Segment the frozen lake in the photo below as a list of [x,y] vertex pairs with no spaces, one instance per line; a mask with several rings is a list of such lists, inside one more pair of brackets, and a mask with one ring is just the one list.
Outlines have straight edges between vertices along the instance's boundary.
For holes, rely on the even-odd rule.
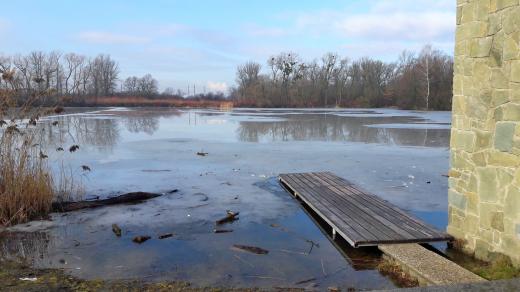
[[[447,112],[420,112],[383,109],[379,110],[347,109],[236,109],[231,111],[163,109],[118,109],[91,110],[70,109],[66,115],[48,118],[43,125],[50,161],[55,169],[63,160],[82,181],[87,197],[96,196],[105,197],[133,191],[164,192],[174,189],[180,190],[141,204],[109,207],[52,216],[52,221],[33,222],[11,228],[14,232],[5,237],[1,245],[4,254],[24,257],[38,267],[62,268],[71,274],[84,278],[121,279],[138,278],[151,281],[172,280],[186,280],[197,286],[256,287],[314,287],[325,291],[329,287],[368,289],[392,288],[397,284],[375,270],[379,257],[373,250],[349,248],[340,241],[341,250],[337,249],[295,200],[278,185],[276,178],[279,173],[323,171],[331,171],[380,196],[443,230],[447,224],[447,179],[451,114]],[[228,233],[214,233],[215,221],[225,216],[227,210],[240,212],[240,220],[220,228],[234,230]],[[256,246],[270,251],[265,256],[248,253],[232,248],[234,244]],[[147,234],[153,238],[139,245],[132,242],[132,237]],[[67,149],[74,144],[80,145],[80,150],[74,153],[54,151],[58,146]],[[122,237],[116,238],[111,229],[111,224],[118,224],[124,232]],[[165,233],[174,233],[174,237],[158,240],[158,236]],[[88,165],[92,172],[83,172],[80,165]],[[196,152],[207,152],[208,156],[198,156]],[[50,125],[54,121],[60,122],[57,126]]]

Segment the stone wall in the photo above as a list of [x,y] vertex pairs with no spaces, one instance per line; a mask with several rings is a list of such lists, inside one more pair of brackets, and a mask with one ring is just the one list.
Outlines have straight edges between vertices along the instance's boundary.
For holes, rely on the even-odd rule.
[[510,256],[516,265],[520,265],[520,171],[518,167],[520,163],[520,0],[457,0],[457,20],[452,131],[451,142],[451,166],[449,182],[449,221],[448,232],[464,242],[464,249],[481,259],[488,260],[497,252]]

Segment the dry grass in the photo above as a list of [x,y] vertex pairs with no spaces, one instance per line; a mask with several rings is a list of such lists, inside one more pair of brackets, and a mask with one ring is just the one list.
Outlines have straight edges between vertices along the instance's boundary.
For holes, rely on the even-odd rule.
[[233,102],[229,101],[204,100],[182,99],[149,99],[142,97],[98,97],[96,98],[87,98],[86,104],[90,106],[124,106],[128,107],[139,106],[168,107],[183,107],[206,108],[233,108]]
[[385,259],[379,264],[377,268],[383,275],[387,276],[396,283],[400,287],[404,288],[409,287],[415,287],[419,286],[419,282],[401,269],[398,265],[391,261]]
[[[38,96],[33,97],[22,100],[13,97],[15,93],[4,89],[0,94],[0,226],[7,226],[25,222],[35,219],[46,217],[51,209],[53,201],[66,199],[78,193],[79,188],[72,175],[62,171],[55,182],[53,174],[49,168],[47,155],[43,152],[44,148],[40,143],[41,138],[44,133],[38,125],[38,119],[50,111],[33,105],[38,101]],[[51,112],[59,113],[64,109],[56,106]]]
[[49,212],[54,196],[54,189],[52,177],[49,171],[44,158],[40,157],[39,148],[35,146],[33,133],[27,131],[23,134],[16,132],[6,131],[2,133],[0,143],[0,224],[5,226],[18,223],[25,222],[32,219],[45,216]]

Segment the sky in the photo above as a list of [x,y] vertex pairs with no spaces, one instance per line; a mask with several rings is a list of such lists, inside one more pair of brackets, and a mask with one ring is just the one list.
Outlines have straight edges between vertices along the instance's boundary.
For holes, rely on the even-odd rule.
[[395,60],[402,50],[419,51],[423,45],[429,44],[452,55],[454,39],[456,0],[313,0],[221,0],[217,1],[135,0],[17,0],[13,1],[3,0],[0,4],[0,54],[9,55],[41,50],[48,52],[56,50],[66,53],[71,52],[94,56],[100,53],[108,54],[119,63],[121,72],[120,77],[139,76],[150,73],[158,80],[161,89],[169,87],[186,91],[188,85],[196,85],[197,90],[225,91],[235,84],[235,74],[237,66],[248,61],[256,61],[264,66],[270,56],[283,52],[296,52],[305,60],[318,59],[329,51],[354,59],[366,56],[387,61]]

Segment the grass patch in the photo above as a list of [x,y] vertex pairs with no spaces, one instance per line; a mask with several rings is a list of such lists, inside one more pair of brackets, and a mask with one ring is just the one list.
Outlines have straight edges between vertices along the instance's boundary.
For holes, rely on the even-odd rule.
[[503,255],[499,255],[496,259],[491,262],[485,262],[476,260],[470,261],[466,261],[465,263],[461,263],[461,265],[478,275],[488,280],[496,280],[517,278],[520,277],[520,269],[514,266],[509,258]]
[[381,261],[377,268],[381,274],[388,277],[397,285],[402,288],[415,287],[419,286],[418,280],[412,277],[403,271],[400,266],[389,260],[386,259]]

